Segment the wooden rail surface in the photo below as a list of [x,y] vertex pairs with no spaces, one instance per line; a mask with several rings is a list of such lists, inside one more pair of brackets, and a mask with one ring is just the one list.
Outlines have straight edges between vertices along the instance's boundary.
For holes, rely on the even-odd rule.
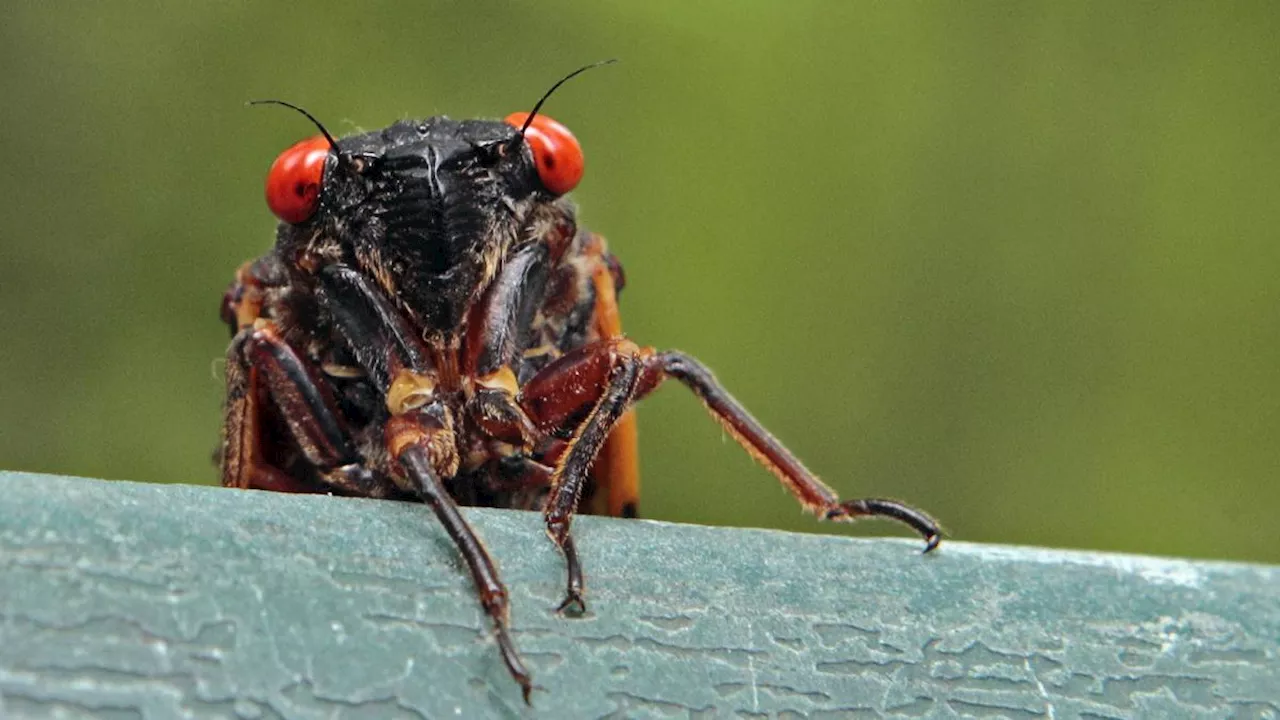
[[542,689],[528,709],[502,666],[456,552],[425,506],[413,504],[0,473],[0,717],[135,718],[657,717],[906,717],[1280,718],[1280,568],[946,542],[935,555],[920,556],[920,543],[588,518],[575,524],[588,580],[589,615],[574,619],[555,616],[564,570],[535,513],[486,510],[467,511],[499,563],[512,596],[514,633]]

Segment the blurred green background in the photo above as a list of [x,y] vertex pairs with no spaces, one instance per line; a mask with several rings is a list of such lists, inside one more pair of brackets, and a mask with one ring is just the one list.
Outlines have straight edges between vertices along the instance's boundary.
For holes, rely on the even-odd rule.
[[[622,308],[629,333],[640,342],[697,355],[818,473],[845,494],[898,496],[933,512],[961,539],[1280,562],[1278,457],[1280,366],[1280,7],[1270,3],[851,3],[828,2],[313,4],[305,12],[239,2],[161,6],[9,3],[0,12],[3,171],[0,175],[0,467],[149,481],[211,483],[222,390],[217,372],[228,335],[216,316],[220,297],[237,264],[268,249],[275,223],[262,201],[262,177],[278,151],[314,131],[288,111],[242,107],[247,98],[279,97],[303,104],[340,134],[431,114],[496,117],[527,108],[559,76],[585,62],[618,56],[622,64],[588,74],[557,93],[547,112],[574,129],[587,151],[588,174],[576,195],[586,224],[607,236],[629,274]],[[850,530],[814,523],[710,421],[690,394],[673,384],[641,406],[645,516],[671,520],[879,534],[899,530],[876,522]]]

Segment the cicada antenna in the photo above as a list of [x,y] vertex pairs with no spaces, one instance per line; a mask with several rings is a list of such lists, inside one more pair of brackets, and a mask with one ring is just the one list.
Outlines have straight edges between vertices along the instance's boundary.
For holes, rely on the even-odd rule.
[[606,60],[600,61],[583,66],[570,73],[552,85],[536,103],[520,129],[520,135],[523,136],[544,103],[553,93],[567,81],[588,70],[618,62],[618,58],[612,58]]
[[306,110],[298,106],[288,102],[276,99],[250,100],[245,104],[251,106],[260,105],[279,105],[293,110],[303,115],[317,127],[326,139],[334,153],[341,157],[337,142],[334,138],[319,120]]

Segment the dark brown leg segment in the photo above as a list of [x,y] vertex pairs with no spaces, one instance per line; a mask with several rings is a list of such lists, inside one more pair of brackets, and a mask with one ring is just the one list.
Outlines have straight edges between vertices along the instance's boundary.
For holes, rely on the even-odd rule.
[[578,430],[563,456],[553,476],[550,494],[544,512],[548,533],[565,554],[568,571],[566,597],[557,608],[558,613],[573,608],[578,613],[585,612],[583,577],[574,542],[570,532],[571,521],[591,466],[614,426],[628,409],[635,395],[639,372],[639,362],[635,356],[619,353],[612,358],[611,371],[605,391]]
[[[624,338],[590,344],[557,360],[528,382],[521,393],[521,403],[540,426],[546,429],[578,423],[555,469],[544,515],[548,534],[565,555],[567,568],[566,596],[556,610],[585,612],[583,575],[571,532],[571,522],[591,466],[612,429],[630,406],[637,393],[642,360],[641,350]],[[589,411],[578,419],[584,409]]]
[[339,422],[332,402],[294,350],[280,338],[273,326],[266,324],[251,332],[244,347],[248,361],[264,377],[266,386],[299,447],[312,465],[327,468],[356,461],[358,457],[343,426]]
[[268,323],[242,331],[232,345],[228,360],[229,428],[241,430],[223,446],[223,484],[272,490],[311,491],[316,490],[268,464],[262,456],[260,424],[262,419],[259,387],[264,388],[277,408],[297,446],[311,465],[319,470],[318,481],[341,491],[363,496],[384,497],[393,489],[390,483],[363,467],[332,401],[307,365]]
[[438,409],[430,406],[412,414],[393,418],[387,423],[386,434],[388,448],[421,499],[430,507],[457,547],[469,569],[485,612],[491,619],[493,631],[508,671],[521,687],[525,702],[529,704],[533,686],[531,677],[518,652],[509,631],[509,604],[508,593],[486,548],[459,512],[456,505],[441,482],[436,468],[441,462],[441,453],[454,442],[447,419],[442,423]]
[[938,523],[925,513],[894,500],[873,498],[843,501],[761,425],[716,379],[705,366],[681,352],[655,353],[620,338],[590,344],[559,358],[524,385],[519,401],[537,426],[550,433],[569,426],[575,429],[555,470],[551,491],[544,512],[549,535],[565,555],[567,566],[567,592],[558,609],[584,608],[582,572],[569,528],[588,470],[612,428],[632,404],[654,390],[668,377],[677,379],[696,394],[712,414],[750,455],[774,474],[803,506],[821,519],[848,521],[869,516],[892,518],[909,526],[926,539],[925,553],[937,547],[942,536]]
[[696,360],[680,352],[664,352],[647,358],[642,393],[652,390],[664,376],[675,378],[688,387],[699,397],[710,412],[748,453],[777,476],[802,505],[821,519],[846,521],[872,516],[891,518],[907,525],[920,534],[926,541],[925,553],[935,549],[941,540],[941,529],[937,522],[926,513],[894,500],[874,498],[841,501],[835,491],[820,480],[774,437],[734,398],[723,388],[708,369]]

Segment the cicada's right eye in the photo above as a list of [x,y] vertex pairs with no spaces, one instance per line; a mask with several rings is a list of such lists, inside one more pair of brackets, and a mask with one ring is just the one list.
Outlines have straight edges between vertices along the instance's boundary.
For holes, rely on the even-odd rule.
[[296,224],[309,220],[314,214],[318,206],[326,161],[332,149],[330,143],[322,134],[300,142],[283,151],[272,164],[266,179],[266,200],[271,211],[284,222]]

